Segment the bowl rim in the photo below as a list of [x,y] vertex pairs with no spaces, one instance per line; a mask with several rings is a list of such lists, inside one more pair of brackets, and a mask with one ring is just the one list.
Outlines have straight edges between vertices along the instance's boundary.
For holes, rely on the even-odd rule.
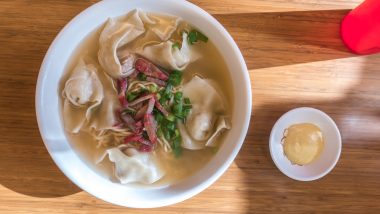
[[[299,107],[290,110],[282,115],[276,122],[273,126],[270,134],[269,141],[269,147],[270,153],[272,160],[278,169],[285,175],[292,179],[300,181],[313,181],[321,178],[325,176],[333,170],[333,169],[336,165],[341,155],[342,143],[341,135],[338,127],[333,119],[328,115],[324,112],[318,109],[310,107]],[[314,176],[306,177],[299,177],[290,173],[282,168],[282,166],[278,163],[273,150],[273,146],[275,143],[273,139],[273,137],[276,131],[276,128],[281,121],[289,115],[292,114],[302,111],[306,111],[304,110],[311,111],[312,111],[323,117],[333,126],[335,134],[337,134],[338,139],[337,146],[338,144],[338,149],[336,150],[334,159],[332,163],[322,172]]]
[[[47,135],[45,131],[48,125],[43,117],[47,117],[46,113],[43,110],[43,91],[46,80],[46,76],[49,72],[48,68],[51,61],[51,56],[56,49],[57,44],[61,38],[72,26],[75,22],[87,16],[91,12],[101,7],[105,7],[109,4],[121,2],[126,3],[121,0],[109,0],[96,3],[85,9],[77,15],[69,22],[65,26],[58,34],[50,46],[45,56],[40,69],[37,82],[35,98],[35,102],[37,121],[40,133],[45,146],[53,160],[60,170],[75,184],[83,190],[98,198],[111,203],[132,208],[151,208],[165,206],[180,202],[194,196],[204,190],[216,181],[227,169],[233,161],[241,148],[248,130],[251,115],[252,105],[252,96],[250,78],[244,59],[238,47],[233,39],[224,27],[213,17],[205,11],[197,6],[187,1],[162,0],[160,3],[169,2],[167,3],[176,4],[180,7],[186,7],[188,9],[198,13],[203,18],[212,23],[215,28],[220,32],[227,43],[232,48],[234,57],[236,57],[239,62],[242,72],[243,82],[239,83],[244,85],[246,89],[244,93],[246,100],[245,105],[241,105],[241,107],[246,113],[246,117],[242,123],[242,128],[240,136],[236,140],[235,146],[228,157],[224,158],[222,163],[217,171],[206,180],[200,183],[191,188],[187,189],[182,193],[175,197],[169,198],[167,200],[157,201],[145,204],[132,204],[128,202],[122,202],[108,198],[87,186],[77,179],[76,175],[66,168],[63,168],[62,157],[56,155],[52,149],[52,145],[48,142]],[[150,3],[150,0],[143,0],[142,2]]]

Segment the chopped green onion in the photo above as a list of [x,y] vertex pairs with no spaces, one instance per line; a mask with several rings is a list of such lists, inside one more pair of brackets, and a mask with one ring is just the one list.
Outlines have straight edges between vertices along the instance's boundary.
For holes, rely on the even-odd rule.
[[188,42],[192,45],[196,42],[198,42],[198,40],[203,42],[207,42],[208,41],[208,37],[205,36],[205,35],[198,31],[194,29],[190,31],[188,35]]
[[166,140],[170,140],[171,138],[169,130],[165,130],[164,133],[164,137]]
[[132,93],[128,93],[127,96],[127,101],[130,102],[134,100],[139,94],[140,93],[130,92]]
[[161,97],[159,101],[162,106],[167,100],[166,97],[162,96],[164,97]]
[[176,124],[173,122],[167,122],[166,124],[166,128],[171,131],[175,131],[176,129]]
[[208,37],[206,36],[202,33],[198,31],[197,32],[197,36],[198,40],[199,40],[206,43],[207,41],[208,43]]
[[168,100],[166,96],[165,95],[165,90],[161,90],[157,95],[161,96],[160,97],[159,100],[160,104],[163,104]]
[[161,96],[160,92],[159,94],[158,92],[156,95],[157,100],[160,100]]
[[141,81],[145,81],[147,77],[146,76],[144,73],[139,73],[137,76],[137,78]]
[[182,103],[176,103],[178,104],[174,104],[172,108],[173,112],[176,116],[182,117],[183,106]]
[[164,118],[164,116],[159,112],[155,114],[155,119],[159,125],[163,120]]
[[184,104],[186,105],[190,105],[191,103],[189,98],[187,97],[185,98],[184,99]]
[[160,105],[164,105],[166,101],[168,101],[173,96],[172,92],[172,88],[173,86],[169,84],[165,87],[165,89],[159,91],[160,96],[159,101],[162,104]]
[[154,109],[152,111],[154,116],[155,116],[161,112],[156,108],[152,108]]
[[175,117],[173,114],[170,114],[165,118],[169,121],[174,122],[176,118]]
[[173,94],[171,93],[167,93],[169,94],[165,94],[166,99],[169,100],[173,97]]
[[158,89],[157,85],[153,84],[151,85],[149,85],[148,90],[152,93],[156,93]]
[[163,137],[164,135],[163,136],[163,132],[161,128],[162,127],[158,127],[157,130],[157,134],[159,137]]
[[141,88],[138,93],[140,94],[146,92],[150,92],[148,88]]
[[196,31],[192,30],[188,35],[188,41],[191,45],[195,43],[196,41],[197,43],[197,35]]
[[191,110],[192,109],[186,108],[182,111],[184,112],[182,113],[185,118],[188,116]]
[[173,86],[171,84],[167,84],[166,88],[165,86],[164,94],[166,95],[170,93],[171,93]]
[[134,115],[136,112],[136,110],[129,108],[127,108],[123,110],[122,113],[123,114],[130,114]]
[[173,43],[172,47],[173,49],[177,48],[180,49],[180,45],[179,42],[174,42],[176,43]]
[[164,103],[164,104],[161,105],[166,109],[164,110],[170,111],[170,109],[168,105],[169,104]]
[[175,156],[175,157],[179,157],[182,153],[181,141],[181,137],[176,137],[173,141],[172,148],[173,152]]
[[178,103],[182,101],[183,93],[181,92],[176,92],[174,96],[174,100]]
[[182,72],[178,70],[174,70],[169,76],[168,83],[174,86],[178,86],[181,83],[182,79]]

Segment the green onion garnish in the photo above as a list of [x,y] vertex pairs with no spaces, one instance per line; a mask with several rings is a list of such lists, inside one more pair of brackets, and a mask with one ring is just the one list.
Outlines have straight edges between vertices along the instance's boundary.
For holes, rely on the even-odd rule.
[[180,133],[178,129],[176,129],[175,132],[175,137],[179,137],[180,135]]
[[180,49],[180,45],[179,42],[174,42],[176,43],[173,43],[172,47],[173,49],[177,48]]
[[174,115],[175,115],[182,118],[182,114],[183,106],[181,102],[180,103],[174,104],[172,108]]
[[165,139],[170,140],[171,138],[171,136],[169,130],[164,130],[163,132]]
[[134,100],[139,94],[140,93],[132,92],[130,93],[128,93],[127,96],[127,101],[130,102]]
[[151,86],[150,84],[148,88],[149,92],[154,93],[156,93],[158,89],[157,85],[153,84]]
[[178,86],[181,83],[182,79],[182,72],[178,70],[174,70],[169,76],[168,85],[170,84],[174,86]]
[[181,142],[181,140],[182,142],[181,137],[176,137],[173,141],[172,148],[173,152],[175,156],[175,157],[179,157],[180,156],[182,152]]
[[175,131],[176,129],[176,124],[173,122],[167,122],[166,124],[166,128],[171,131]]
[[197,42],[199,41],[206,42],[208,41],[208,37],[205,36],[205,35],[198,31],[194,29],[190,31],[188,35],[188,42],[192,45]]
[[167,84],[166,88],[165,86],[164,95],[172,94],[171,93],[173,86],[171,84]]
[[161,99],[161,95],[162,94],[158,93],[156,95],[157,100],[160,100]]
[[174,122],[176,118],[175,117],[173,114],[170,114],[165,118],[169,121]]
[[182,101],[183,93],[181,92],[176,92],[174,95],[174,99],[176,103],[178,103]]
[[191,110],[190,108],[186,108],[183,110],[183,115],[185,119],[189,114]]
[[187,97],[185,97],[184,100],[184,104],[187,105],[191,105],[190,99]]
[[136,111],[136,110],[129,108],[127,108],[123,110],[122,113],[122,114],[126,114],[135,115]]
[[138,73],[137,78],[141,81],[145,81],[147,77],[146,76],[144,73]]
[[155,115],[155,119],[159,125],[162,121],[163,121],[164,117],[160,112],[157,112]]
[[163,137],[164,135],[163,136],[163,132],[161,128],[162,127],[158,127],[157,130],[157,134],[159,137]]

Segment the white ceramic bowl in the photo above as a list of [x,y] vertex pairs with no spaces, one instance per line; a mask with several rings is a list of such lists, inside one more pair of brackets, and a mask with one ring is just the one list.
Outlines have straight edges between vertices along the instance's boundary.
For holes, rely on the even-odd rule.
[[[44,142],[51,156],[57,165],[69,179],[81,188],[91,194],[106,201],[123,206],[140,208],[157,207],[173,204],[182,201],[195,195],[208,187],[222,175],[235,158],[243,142],[248,128],[251,111],[251,90],[248,72],[243,58],[237,46],[232,38],[219,22],[203,10],[187,1],[169,0],[132,0],[128,1],[122,0],[109,0],[97,3],[87,9],[74,18],[59,34],[51,45],[43,61],[38,78],[36,93],[36,110],[39,128]],[[166,13],[181,17],[198,28],[208,36],[210,40],[214,42],[226,61],[232,77],[234,93],[234,109],[232,117],[232,128],[228,133],[225,141],[218,152],[206,166],[187,179],[174,185],[151,189],[141,189],[115,183],[99,175],[89,168],[77,155],[72,149],[65,135],[59,110],[59,99],[58,84],[70,56],[81,41],[93,30],[106,21],[108,17],[120,16],[136,8],[148,11]]]
[[[291,110],[280,117],[272,129],[269,142],[271,156],[275,164],[281,172],[293,179],[303,181],[310,181],[318,179],[329,173],[335,166],[339,158],[341,151],[341,137],[338,128],[333,120],[328,115],[321,111],[313,108],[302,107]],[[281,141],[285,129],[292,125],[298,123],[311,123],[317,125],[321,130],[325,139],[325,145],[320,157],[308,165],[300,166],[291,164],[291,163],[284,154],[283,148]]]

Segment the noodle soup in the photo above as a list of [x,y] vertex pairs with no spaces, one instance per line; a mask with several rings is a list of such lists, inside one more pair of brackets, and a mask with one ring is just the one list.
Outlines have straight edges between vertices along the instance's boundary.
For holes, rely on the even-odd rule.
[[223,137],[231,127],[232,97],[232,83],[225,63],[212,42],[201,32],[180,18],[135,10],[125,15],[110,19],[86,38],[72,56],[60,84],[62,118],[67,135],[72,146],[82,159],[96,171],[115,182],[131,185],[151,186],[172,184],[193,174],[208,163],[223,142]]

